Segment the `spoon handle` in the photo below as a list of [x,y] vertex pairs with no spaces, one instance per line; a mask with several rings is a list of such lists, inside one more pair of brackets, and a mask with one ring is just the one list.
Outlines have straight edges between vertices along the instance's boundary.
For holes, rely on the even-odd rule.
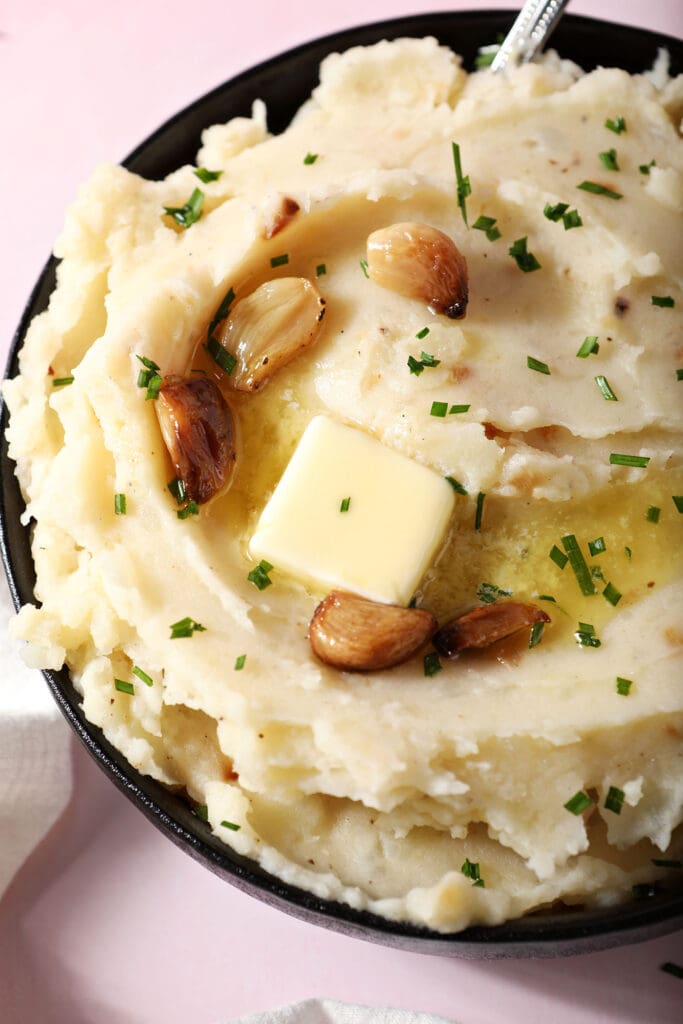
[[490,70],[496,72],[503,70],[509,65],[515,65],[528,62],[536,55],[547,41],[569,0],[526,0],[523,7],[492,62]]

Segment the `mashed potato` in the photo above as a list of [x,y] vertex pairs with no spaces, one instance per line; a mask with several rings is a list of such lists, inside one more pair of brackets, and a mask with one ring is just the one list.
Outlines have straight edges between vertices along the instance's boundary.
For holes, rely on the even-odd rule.
[[[474,923],[497,923],[551,903],[606,905],[627,898],[633,885],[673,877],[657,861],[681,858],[683,802],[682,382],[683,150],[677,130],[683,90],[609,68],[588,74],[554,57],[503,76],[466,75],[453,53],[429,39],[395,41],[327,58],[319,85],[283,136],[268,135],[264,108],[205,132],[196,165],[222,173],[204,184],[185,166],[161,182],[145,181],[117,166],[102,166],[82,189],[55,249],[62,262],[49,309],[32,323],[22,352],[20,376],[6,384],[10,443],[33,531],[37,605],[22,608],[13,626],[33,666],[58,669],[66,662],[86,713],[137,769],[187,793],[218,837],[277,876],[322,896],[447,933]],[[272,569],[270,587],[253,586],[248,541],[308,422],[322,412],[459,484],[449,530],[415,597],[443,623],[487,600],[515,600],[543,607],[552,619],[535,647],[527,634],[424,670],[422,651],[395,668],[362,674],[333,670],[311,654],[307,624],[326,590]],[[240,425],[234,485],[183,520],[167,487],[174,474],[136,356],[158,363],[163,374],[203,373],[218,381]],[[203,347],[227,290],[240,298],[281,275],[309,278],[327,301],[320,338],[254,393],[235,391]],[[362,265],[370,232],[406,220],[432,225],[451,237],[467,260],[471,293],[466,318],[454,321],[365,277]],[[596,593],[584,594],[561,541],[575,536]],[[205,196],[196,222],[185,228],[163,210],[184,207],[196,187]],[[465,219],[456,199],[452,142],[471,184]],[[431,415],[433,401],[467,408],[445,416]],[[172,637],[170,626],[188,618],[190,635]],[[539,268],[522,267],[523,239]],[[426,356],[423,372],[411,373],[407,360]]]

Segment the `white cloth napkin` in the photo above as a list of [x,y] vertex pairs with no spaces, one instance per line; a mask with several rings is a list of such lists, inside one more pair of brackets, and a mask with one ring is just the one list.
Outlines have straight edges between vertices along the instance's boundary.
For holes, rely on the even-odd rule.
[[5,580],[0,570],[0,897],[4,892],[19,868],[61,814],[69,800],[72,784],[70,749],[70,734],[40,672],[26,667],[21,660],[16,645],[7,635],[7,625],[14,611]]
[[376,1008],[348,1004],[330,1000],[310,999],[302,1002],[271,1011],[247,1015],[222,1024],[458,1024],[456,1022],[424,1013],[388,1008]]

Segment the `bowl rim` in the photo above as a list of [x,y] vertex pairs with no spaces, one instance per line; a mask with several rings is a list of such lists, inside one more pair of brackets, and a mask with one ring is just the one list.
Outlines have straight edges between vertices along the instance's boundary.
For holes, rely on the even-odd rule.
[[[540,957],[570,955],[648,939],[672,932],[683,926],[683,891],[665,892],[645,901],[571,912],[540,911],[493,926],[475,925],[456,933],[444,933],[404,922],[393,921],[337,901],[322,899],[263,870],[257,862],[240,855],[211,834],[210,828],[177,796],[150,777],[140,774],[83,714],[80,697],[70,680],[68,669],[42,671],[58,706],[79,739],[114,784],[175,844],[234,886],[291,915],[347,935],[406,950],[467,958]],[[320,55],[399,36],[436,35],[440,42],[450,29],[470,33],[469,53],[509,27],[517,12],[510,10],[440,12],[387,19],[334,32],[309,41],[271,57],[235,75],[175,113],[132,150],[122,163],[128,170],[158,178],[187,161],[177,155],[182,151],[196,153],[200,129],[217,122],[214,108],[243,103],[242,93],[256,99],[255,82],[274,82],[281,73],[303,64],[308,92],[311,76],[316,82]],[[7,443],[8,410],[4,401],[0,403],[0,546],[14,607],[33,600],[34,571],[30,550],[30,527],[19,522],[24,506]],[[683,43],[663,34],[583,16],[565,15],[555,33],[554,45],[610,34],[641,52],[646,43],[651,50],[665,45],[683,70]],[[32,317],[44,309],[55,282],[57,260],[51,255],[34,287],[11,344],[5,377],[17,376],[19,352]],[[286,104],[290,118],[301,101],[290,98]],[[236,115],[228,110],[221,120]]]

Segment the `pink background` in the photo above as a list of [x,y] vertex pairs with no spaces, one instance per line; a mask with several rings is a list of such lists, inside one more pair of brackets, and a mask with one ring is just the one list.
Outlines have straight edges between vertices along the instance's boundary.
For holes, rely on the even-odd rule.
[[[0,906],[0,1018],[4,1024],[206,1024],[316,995],[435,1012],[469,1024],[639,1022],[662,1024],[679,1020],[683,984],[657,969],[664,960],[683,961],[681,934],[624,949],[559,961],[464,962],[402,953],[335,935],[289,918],[237,892],[173,847],[119,794],[82,750],[74,745],[75,794],[67,812],[19,874]],[[405,0],[317,0],[312,2],[201,0],[117,0],[4,0],[0,12],[0,201],[2,205],[2,301],[0,305],[0,357],[2,364],[26,300],[59,230],[65,205],[99,160],[117,160],[179,108],[246,67],[308,39],[364,21],[434,10],[483,8],[492,4]],[[575,0],[570,10],[681,35],[683,30],[682,0]],[[498,0],[494,7],[513,8],[516,4]]]

